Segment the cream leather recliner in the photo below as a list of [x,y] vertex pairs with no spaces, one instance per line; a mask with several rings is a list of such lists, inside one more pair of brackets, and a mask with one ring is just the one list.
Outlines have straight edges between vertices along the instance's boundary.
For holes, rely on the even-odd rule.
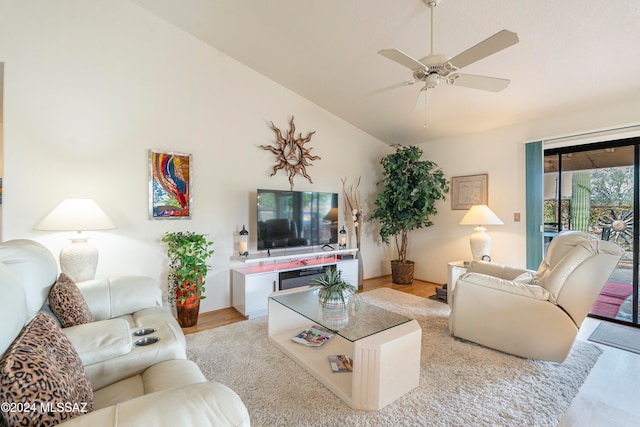
[[560,234],[551,241],[545,257],[537,271],[519,269],[481,261],[472,261],[467,273],[459,278],[451,296],[450,333],[454,336],[508,353],[523,357],[558,362],[564,361],[571,348],[580,326],[624,252],[622,248],[610,242],[600,240],[586,233],[571,231]]

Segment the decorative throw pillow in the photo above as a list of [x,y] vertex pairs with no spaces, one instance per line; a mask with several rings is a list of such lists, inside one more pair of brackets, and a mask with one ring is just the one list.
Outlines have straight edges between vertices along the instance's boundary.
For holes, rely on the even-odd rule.
[[65,334],[50,316],[44,313],[39,313],[26,325],[7,350],[0,360],[0,401],[3,405],[17,410],[3,411],[2,415],[9,427],[29,425],[51,426],[91,411],[93,407],[93,392],[80,358]]
[[92,322],[93,318],[86,301],[74,281],[62,272],[57,281],[52,287],[49,294],[49,304],[53,312],[61,323],[63,327],[75,326],[81,324]]

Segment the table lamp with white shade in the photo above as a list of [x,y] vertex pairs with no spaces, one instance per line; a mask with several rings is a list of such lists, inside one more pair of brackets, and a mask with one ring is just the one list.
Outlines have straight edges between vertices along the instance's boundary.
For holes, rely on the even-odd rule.
[[115,229],[115,224],[97,204],[93,199],[65,199],[42,220],[36,225],[35,230],[58,231],[78,231],[76,235],[70,239],[72,243],[60,251],[60,265],[62,272],[75,281],[92,280],[95,276],[98,259],[98,251],[92,244],[88,243],[88,236],[84,235],[81,231]]
[[490,259],[491,240],[490,236],[486,233],[486,228],[482,225],[503,225],[503,223],[489,207],[485,205],[473,205],[463,217],[459,224],[466,225],[476,225],[474,232],[470,238],[470,244],[473,257],[474,260]]

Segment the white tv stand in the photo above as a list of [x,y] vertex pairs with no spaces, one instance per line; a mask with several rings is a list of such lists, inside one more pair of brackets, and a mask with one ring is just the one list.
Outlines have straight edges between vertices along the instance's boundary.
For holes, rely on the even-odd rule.
[[[247,257],[234,257],[235,260],[243,262],[245,266],[234,268],[232,272],[232,293],[233,306],[241,313],[249,318],[257,317],[266,315],[268,311],[268,298],[271,293],[280,290],[281,279],[289,272],[299,272],[303,274],[307,271],[313,273],[315,269],[334,265],[342,274],[342,278],[356,287],[358,286],[358,260],[354,258],[358,248],[349,248],[351,249],[304,251],[290,251],[269,256],[261,255],[255,255]],[[341,259],[342,255],[353,255],[352,259]],[[300,286],[310,284],[306,283]]]

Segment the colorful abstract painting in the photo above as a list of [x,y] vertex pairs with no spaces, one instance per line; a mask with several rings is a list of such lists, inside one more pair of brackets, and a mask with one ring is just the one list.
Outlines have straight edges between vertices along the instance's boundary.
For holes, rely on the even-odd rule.
[[150,218],[155,219],[189,219],[191,215],[191,154],[168,152],[159,152],[150,150]]

